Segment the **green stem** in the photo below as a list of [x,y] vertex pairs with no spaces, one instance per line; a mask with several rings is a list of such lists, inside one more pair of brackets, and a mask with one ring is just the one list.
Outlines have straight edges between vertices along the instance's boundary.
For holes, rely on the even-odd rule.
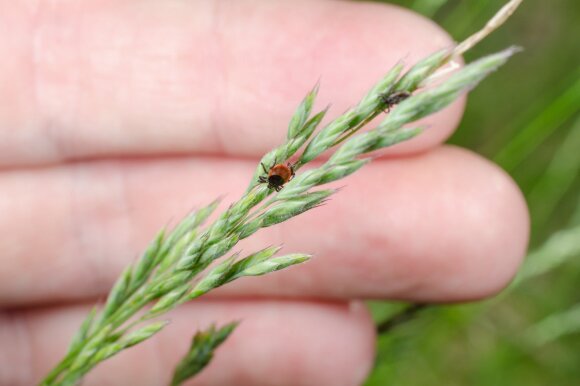
[[351,129],[346,132],[346,134],[341,137],[340,137],[333,143],[331,147],[332,147],[336,146],[344,141],[353,135],[366,125],[381,113],[382,110],[378,110],[376,111],[375,111],[370,115],[361,121],[358,125]]

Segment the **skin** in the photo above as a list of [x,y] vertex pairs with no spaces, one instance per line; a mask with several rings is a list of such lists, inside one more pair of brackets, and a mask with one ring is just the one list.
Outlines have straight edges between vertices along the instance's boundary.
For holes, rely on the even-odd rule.
[[[226,204],[240,196],[260,156],[283,140],[289,117],[304,93],[321,77],[320,108],[332,102],[332,117],[351,106],[381,75],[402,58],[408,64],[452,42],[447,34],[431,22],[405,10],[385,5],[331,1],[146,1],[94,0],[81,1],[0,1],[0,26],[11,32],[0,36],[0,99],[0,349],[0,385],[31,385],[56,363],[89,308],[104,297],[122,268],[134,259],[161,226],[224,193]],[[529,226],[526,205],[516,185],[500,169],[474,153],[440,144],[453,132],[462,115],[464,100],[459,101],[426,121],[431,128],[422,136],[382,153],[376,161],[339,185],[344,187],[326,206],[256,235],[242,244],[244,251],[284,243],[284,252],[311,252],[317,257],[307,264],[261,278],[242,279],[205,300],[183,306],[171,315],[172,324],[160,336],[97,367],[82,385],[166,385],[172,367],[187,346],[194,331],[213,322],[244,321],[194,385],[358,385],[372,367],[375,335],[371,318],[359,299],[400,299],[435,302],[457,302],[484,298],[497,293],[511,280],[525,254]],[[467,130],[496,130],[501,128],[472,127]]]

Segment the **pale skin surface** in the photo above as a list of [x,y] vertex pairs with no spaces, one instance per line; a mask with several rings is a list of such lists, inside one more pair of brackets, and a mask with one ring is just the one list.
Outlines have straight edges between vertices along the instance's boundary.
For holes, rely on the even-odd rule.
[[[0,1],[0,37],[0,179],[0,380],[0,385],[31,385],[56,363],[89,307],[102,300],[123,266],[132,261],[161,226],[224,193],[228,203],[242,193],[260,156],[283,140],[288,118],[306,91],[321,77],[320,109],[332,102],[332,117],[348,108],[398,59],[410,63],[441,47],[449,47],[452,41],[440,28],[412,13],[384,5],[327,1],[131,1],[125,0],[15,1]],[[355,300],[372,298],[446,302],[480,299],[497,293],[511,280],[525,253],[528,235],[528,214],[523,198],[511,179],[491,163],[468,151],[442,146],[461,118],[464,101],[459,102],[425,121],[432,126],[423,136],[395,148],[345,182],[345,187],[328,205],[275,228],[260,233],[243,245],[244,251],[284,242],[284,251],[315,253],[315,261],[265,278],[242,280],[209,300],[186,305],[170,317],[173,324],[157,338],[100,366],[82,385],[166,385],[172,367],[198,327],[242,319],[243,323],[195,385],[360,385],[373,363],[375,329],[364,306]],[[498,130],[502,128],[474,127],[470,130]]]

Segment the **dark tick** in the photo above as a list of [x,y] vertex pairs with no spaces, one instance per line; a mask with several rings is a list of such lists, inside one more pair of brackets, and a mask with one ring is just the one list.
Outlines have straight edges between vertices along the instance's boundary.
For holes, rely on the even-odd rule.
[[389,112],[392,107],[398,104],[406,99],[411,96],[411,93],[404,91],[398,91],[390,93],[392,92],[380,94],[379,97],[381,101],[385,106],[385,112]]

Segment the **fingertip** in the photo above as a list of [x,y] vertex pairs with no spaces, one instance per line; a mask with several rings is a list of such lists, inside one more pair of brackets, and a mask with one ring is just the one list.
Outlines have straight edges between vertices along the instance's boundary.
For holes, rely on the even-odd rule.
[[[486,159],[480,158],[482,172],[487,178],[482,178],[482,194],[484,198],[483,202],[486,208],[480,221],[472,221],[481,228],[480,232],[487,256],[481,256],[483,261],[477,272],[472,273],[477,279],[478,285],[473,287],[469,296],[465,300],[476,300],[490,297],[499,293],[509,285],[514,278],[526,255],[530,236],[530,215],[524,195],[511,176],[497,165]],[[490,225],[494,228],[489,230]]]
[[353,316],[353,320],[357,328],[352,329],[356,334],[353,340],[360,343],[353,346],[356,350],[353,354],[353,358],[358,358],[356,364],[352,369],[352,377],[353,381],[348,385],[358,385],[364,383],[372,369],[376,354],[376,339],[377,337],[375,325],[369,309],[362,301],[352,301],[350,304],[350,312]]
[[[0,91],[0,100],[9,101],[11,115],[0,114],[0,124],[14,128],[19,135],[9,135],[0,142],[0,165],[31,165],[105,157],[180,154],[195,154],[257,157],[283,141],[289,118],[307,90],[323,78],[317,105],[333,104],[333,117],[352,106],[396,63],[402,61],[410,65],[436,51],[454,45],[451,37],[432,21],[406,9],[390,5],[365,2],[308,1],[278,2],[249,0],[232,2],[169,2],[156,1],[120,4],[95,0],[87,0],[80,9],[74,2],[60,2],[34,18],[17,14],[39,31],[69,30],[78,32],[63,37],[53,33],[42,34],[42,53],[51,52],[38,63],[25,54],[25,62],[35,62],[35,85],[12,81],[27,76],[26,65],[9,69],[7,86]],[[454,129],[463,111],[460,103],[429,118],[432,130],[407,144],[393,148],[390,154],[398,155],[426,150],[445,140]],[[36,89],[45,91],[32,107],[13,95],[16,88],[19,95],[28,95]],[[22,37],[23,47],[32,34],[27,33]],[[80,14],[84,23],[78,24]]]
[[530,221],[528,208],[523,194],[512,178],[496,164],[467,150],[448,146],[445,151],[446,155],[454,157],[464,165],[464,177],[469,185],[469,190],[462,189],[465,193],[454,205],[460,216],[455,216],[460,219],[462,229],[457,232],[466,238],[458,244],[457,259],[454,263],[455,267],[461,275],[450,275],[449,280],[439,282],[443,285],[437,297],[451,301],[469,301],[483,299],[496,295],[504,289],[515,276],[526,254],[529,239]]

